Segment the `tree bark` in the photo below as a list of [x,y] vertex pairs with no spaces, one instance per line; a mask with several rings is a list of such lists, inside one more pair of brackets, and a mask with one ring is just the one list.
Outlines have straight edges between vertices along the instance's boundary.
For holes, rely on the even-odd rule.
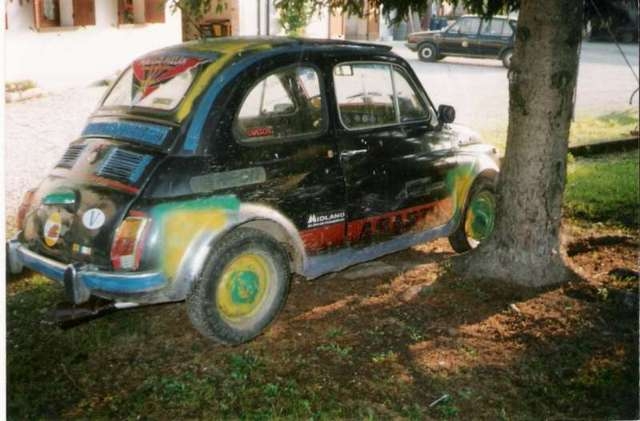
[[519,17],[514,54],[509,75],[509,123],[505,156],[497,190],[497,219],[492,237],[463,259],[458,267],[469,277],[497,279],[529,286],[540,286],[565,281],[569,272],[564,264],[560,248],[560,232],[563,192],[565,184],[569,128],[572,116],[581,38],[581,27],[583,20],[583,2],[579,0],[522,0]]

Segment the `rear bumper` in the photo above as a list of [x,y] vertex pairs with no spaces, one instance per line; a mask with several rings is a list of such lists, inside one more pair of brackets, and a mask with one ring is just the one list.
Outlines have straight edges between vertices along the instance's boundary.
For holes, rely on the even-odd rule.
[[31,269],[63,285],[70,299],[77,304],[88,300],[90,295],[105,296],[112,298],[121,298],[130,300],[132,295],[152,293],[166,287],[167,281],[163,274],[159,272],[115,272],[99,271],[83,266],[62,263],[31,251],[15,239],[7,242],[7,253],[9,268],[14,273],[19,273],[23,266]]

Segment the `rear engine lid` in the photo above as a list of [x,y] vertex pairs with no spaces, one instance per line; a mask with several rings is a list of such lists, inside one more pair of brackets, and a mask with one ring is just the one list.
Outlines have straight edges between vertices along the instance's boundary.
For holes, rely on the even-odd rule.
[[35,191],[31,199],[31,204],[24,221],[22,239],[31,249],[65,263],[80,262],[94,265],[100,268],[109,268],[111,264],[109,256],[114,233],[143,186],[164,154],[148,149],[135,149],[127,143],[104,139],[82,139],[71,144],[52,172]]

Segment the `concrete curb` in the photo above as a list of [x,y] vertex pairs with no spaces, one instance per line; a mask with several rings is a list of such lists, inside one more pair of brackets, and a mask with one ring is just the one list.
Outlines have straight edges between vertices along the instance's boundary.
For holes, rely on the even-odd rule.
[[617,152],[628,151],[640,148],[640,137],[617,140],[609,140],[583,145],[573,146],[569,147],[569,152],[574,156],[587,156],[611,152]]
[[46,95],[46,92],[40,88],[36,87],[22,91],[5,92],[5,103],[11,103],[23,101],[30,99],[35,98],[41,97]]

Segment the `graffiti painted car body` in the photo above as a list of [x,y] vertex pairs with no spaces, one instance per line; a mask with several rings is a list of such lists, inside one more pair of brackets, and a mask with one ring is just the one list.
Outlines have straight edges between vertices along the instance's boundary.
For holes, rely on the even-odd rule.
[[18,213],[19,235],[8,244],[10,270],[18,273],[24,265],[63,284],[69,297],[77,304],[96,296],[122,302],[149,303],[188,300],[191,319],[200,331],[221,342],[238,343],[256,336],[275,316],[286,296],[290,273],[312,278],[446,235],[461,252],[489,233],[493,223],[493,189],[498,170],[495,149],[483,144],[472,131],[451,124],[453,108],[442,106],[437,112],[408,64],[383,46],[329,41],[237,38],[184,44],[148,54],[124,71],[89,120],[82,133],[42,183],[26,195]]

